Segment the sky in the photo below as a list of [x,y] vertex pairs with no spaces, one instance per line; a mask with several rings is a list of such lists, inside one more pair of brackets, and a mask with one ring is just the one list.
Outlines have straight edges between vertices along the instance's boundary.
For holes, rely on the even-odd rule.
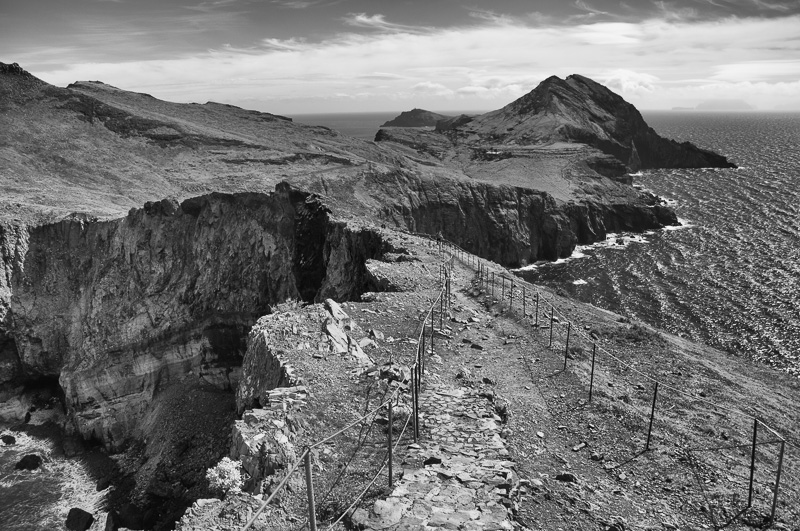
[[398,111],[416,107],[439,111],[497,109],[530,91],[552,74],[563,78],[575,72],[605,84],[642,110],[693,107],[704,100],[739,99],[761,110],[800,110],[800,0],[153,0],[1,0],[0,5],[0,62],[16,63],[43,80],[60,87],[79,80],[98,80],[120,88],[178,102],[221,102],[279,114]]

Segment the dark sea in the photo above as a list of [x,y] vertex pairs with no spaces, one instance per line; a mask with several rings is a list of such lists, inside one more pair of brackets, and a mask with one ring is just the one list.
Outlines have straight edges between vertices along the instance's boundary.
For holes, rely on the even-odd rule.
[[800,113],[718,113],[644,112],[645,120],[661,135],[719,152],[738,165],[739,169],[652,170],[636,175],[633,182],[668,200],[684,225],[679,229],[653,232],[642,236],[612,235],[602,244],[578,249],[571,259],[520,273],[525,278],[565,290],[573,297],[741,356],[747,356],[800,377]]

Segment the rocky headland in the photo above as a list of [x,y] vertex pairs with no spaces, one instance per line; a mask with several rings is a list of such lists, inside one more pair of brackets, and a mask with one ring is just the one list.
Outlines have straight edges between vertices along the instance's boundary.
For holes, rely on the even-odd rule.
[[[99,445],[117,458],[116,484],[133,502],[109,501],[113,527],[179,529],[238,528],[261,494],[274,487],[303,445],[318,440],[363,412],[390,381],[378,375],[401,369],[420,315],[437,289],[439,257],[434,238],[446,238],[479,257],[510,267],[569,256],[577,245],[603,240],[608,232],[651,230],[678,223],[674,213],[657,197],[633,189],[631,172],[654,167],[731,167],[726,158],[691,145],[660,138],[634,108],[608,89],[584,77],[549,78],[530,93],[500,110],[474,117],[436,117],[436,128],[395,127],[378,131],[374,143],[350,138],[327,128],[299,125],[284,117],[220,104],[176,104],[95,82],[77,82],[66,88],[52,87],[15,65],[0,64],[0,186],[4,194],[0,206],[0,414],[5,421],[24,422],[42,389],[61,400],[66,434]],[[525,492],[557,492],[519,471],[526,458],[512,449],[523,432],[508,431],[486,387],[501,386],[496,375],[468,385],[453,380],[459,360],[458,336],[474,324],[502,319],[459,296],[463,314],[437,332],[446,347],[433,364],[437,380],[427,392],[444,394],[472,420],[452,420],[452,411],[428,404],[433,445],[409,447],[401,492],[371,494],[376,504],[350,516],[365,529],[393,528],[412,511],[420,523],[502,530],[513,525]],[[224,454],[236,459],[247,473],[245,492],[220,500],[193,502],[212,495],[204,475]],[[262,528],[286,529],[303,502],[286,498]],[[318,458],[323,485],[346,457],[334,447]],[[348,506],[349,484],[339,498],[324,500],[322,512],[334,517]],[[488,441],[471,440],[466,431],[491,431]],[[458,289],[470,293],[469,273],[463,271]],[[490,342],[504,335],[493,326],[484,331]],[[421,481],[433,471],[441,486]],[[788,397],[796,396],[797,388],[783,382]],[[688,351],[676,346],[676,360]]]
[[396,117],[384,123],[381,127],[435,127],[439,121],[451,118],[450,116],[444,115],[421,109],[416,108],[409,111],[405,111]]

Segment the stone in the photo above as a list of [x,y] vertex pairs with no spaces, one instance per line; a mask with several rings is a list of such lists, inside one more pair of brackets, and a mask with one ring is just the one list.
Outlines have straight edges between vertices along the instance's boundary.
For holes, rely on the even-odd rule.
[[15,466],[15,469],[20,470],[33,470],[38,469],[42,462],[42,458],[39,456],[34,454],[25,455]]
[[0,439],[5,445],[13,445],[16,443],[16,439],[13,435],[4,434]]
[[106,518],[104,531],[117,531],[121,528],[121,523],[119,515],[113,510],[108,512]]
[[85,531],[89,529],[94,521],[94,518],[92,514],[80,508],[72,508],[69,512],[66,521],[66,527],[71,531]]
[[555,479],[564,482],[572,483],[576,483],[577,479],[575,475],[571,473],[565,473],[567,472],[556,475]]

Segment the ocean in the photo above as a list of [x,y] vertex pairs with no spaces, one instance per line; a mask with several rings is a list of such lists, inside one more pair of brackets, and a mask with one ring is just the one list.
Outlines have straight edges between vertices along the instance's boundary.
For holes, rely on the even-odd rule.
[[648,124],[661,135],[722,153],[740,167],[736,169],[651,170],[635,175],[634,183],[666,199],[676,211],[683,224],[682,228],[652,232],[638,237],[611,235],[605,243],[577,249],[574,258],[519,273],[526,279],[562,289],[571,296],[726,351],[735,356],[745,356],[800,377],[800,177],[800,113],[720,113],[654,112],[643,113]]

